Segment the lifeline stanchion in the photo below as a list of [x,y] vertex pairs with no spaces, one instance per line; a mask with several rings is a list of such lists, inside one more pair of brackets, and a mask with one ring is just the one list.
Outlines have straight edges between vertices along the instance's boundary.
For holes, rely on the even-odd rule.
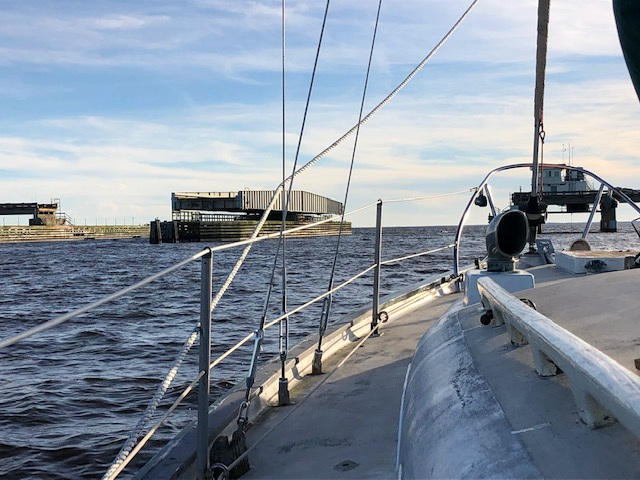
[[382,207],[383,203],[380,198],[377,203],[376,222],[376,227],[374,244],[375,266],[373,281],[373,291],[372,314],[371,329],[376,331],[372,334],[375,336],[379,335],[379,329],[377,329],[379,318],[379,293],[380,275],[382,246]]
[[196,479],[204,480],[208,469],[208,418],[210,383],[210,375],[211,337],[210,339],[212,311],[211,307],[212,301],[212,253],[209,248],[209,253],[202,257],[201,268],[201,285],[200,316],[199,369],[203,373],[198,386],[198,407],[197,438]]

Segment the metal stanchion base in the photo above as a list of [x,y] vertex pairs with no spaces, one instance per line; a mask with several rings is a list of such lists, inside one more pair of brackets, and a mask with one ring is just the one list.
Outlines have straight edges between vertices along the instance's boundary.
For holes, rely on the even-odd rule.
[[286,406],[291,404],[290,395],[288,388],[288,378],[279,378],[278,401],[278,406]]
[[373,324],[372,322],[371,326],[371,330],[373,330],[373,332],[371,335],[371,337],[378,337],[382,335],[379,328],[379,324]]
[[323,353],[322,350],[316,350],[314,353],[314,357],[312,367],[312,375],[319,375],[323,373],[322,370],[322,357]]

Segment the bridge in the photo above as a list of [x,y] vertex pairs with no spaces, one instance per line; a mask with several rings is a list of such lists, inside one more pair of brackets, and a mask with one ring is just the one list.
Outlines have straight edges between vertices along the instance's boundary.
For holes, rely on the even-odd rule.
[[[222,192],[174,192],[171,197],[172,209],[172,221],[152,220],[150,227],[150,243],[170,243],[190,241],[235,241],[247,238],[251,235],[260,218],[268,208],[275,193],[271,190],[245,190],[240,191]],[[293,190],[290,197],[286,218],[286,228],[305,226],[304,230],[289,234],[289,236],[316,236],[344,234],[351,234],[351,223],[345,222],[342,226],[337,220],[324,223],[318,222],[329,216],[343,213],[343,204],[335,200],[305,191]],[[282,195],[278,195],[267,219],[261,230],[260,235],[272,234],[280,231],[283,216]]]
[[[541,201],[548,205],[564,206],[566,211],[548,213],[586,213],[599,206],[601,215],[600,230],[604,232],[617,232],[616,211],[619,202],[626,203],[624,199],[614,192],[602,195],[599,205],[594,205],[598,196],[599,190],[587,190],[585,191],[543,191],[541,194]],[[512,201],[514,205],[518,205],[520,210],[525,210],[530,196],[530,192],[517,192],[512,194]],[[640,190],[625,188],[620,188],[620,190],[635,202],[640,201]]]
[[29,220],[29,225],[34,226],[41,225],[52,226],[61,225],[67,223],[66,216],[58,214],[58,203],[42,204],[34,203],[0,203],[0,215],[32,215],[33,218]]
[[[173,218],[183,220],[185,215],[190,216],[197,216],[196,212],[217,212],[222,215],[239,214],[251,216],[261,215],[267,208],[275,192],[270,190],[244,190],[232,192],[184,192],[172,193],[172,204]],[[343,207],[342,203],[319,195],[304,191],[293,190],[290,197],[287,220],[298,220],[307,215],[315,216],[322,215],[338,215],[342,213]],[[281,195],[278,196],[269,219],[282,219]]]

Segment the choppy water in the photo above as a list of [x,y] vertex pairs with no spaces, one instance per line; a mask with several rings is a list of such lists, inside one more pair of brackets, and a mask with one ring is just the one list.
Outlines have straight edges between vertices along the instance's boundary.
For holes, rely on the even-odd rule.
[[[200,266],[196,261],[180,271],[54,329],[0,351],[0,476],[8,478],[99,478],[111,463],[198,319]],[[201,250],[202,244],[149,245],[142,239],[0,245],[0,338],[8,337],[129,285]],[[276,244],[275,240],[257,244],[213,316],[213,358],[254,329],[260,317]],[[287,241],[288,303],[290,309],[322,293],[327,287],[336,238],[322,237]],[[453,241],[454,227],[385,228],[382,259],[389,259],[442,246]],[[416,281],[451,270],[451,249],[436,254],[385,267],[382,272],[382,294],[388,293]],[[373,263],[373,229],[354,229],[353,235],[344,237],[337,267],[336,284]],[[191,396],[127,471],[134,471],[159,447],[195,417],[195,396]],[[372,275],[367,275],[336,295],[332,311],[332,322],[338,321],[341,314],[371,300]],[[640,248],[638,238],[629,224],[620,224],[621,234],[591,234],[589,238],[594,248]],[[213,372],[214,383],[242,381],[252,346],[247,346]],[[320,304],[294,316],[291,327],[291,344],[317,330]],[[197,348],[193,348],[162,405],[170,404],[197,373]],[[462,265],[484,254],[484,227],[468,227],[462,246]],[[220,287],[241,251],[233,250],[214,256],[214,291]],[[579,233],[583,225],[545,225],[557,248],[565,248]],[[262,358],[270,358],[277,350],[277,328],[267,331]],[[281,279],[278,275],[269,318],[278,316]],[[212,395],[219,395],[223,390],[214,386]]]

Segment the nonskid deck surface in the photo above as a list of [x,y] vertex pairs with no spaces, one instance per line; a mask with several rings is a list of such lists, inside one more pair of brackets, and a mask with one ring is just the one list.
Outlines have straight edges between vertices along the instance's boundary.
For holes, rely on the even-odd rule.
[[[461,299],[461,294],[452,294],[415,307],[412,311],[404,312],[384,326],[383,335],[371,338],[324,384],[288,418],[263,440],[249,455],[252,470],[242,478],[287,478],[306,479],[335,478],[394,478],[398,421],[404,378],[416,345],[423,334],[453,303]],[[250,446],[265,432],[280,420],[293,407],[283,407],[272,410],[247,431],[247,442]],[[346,348],[323,369],[328,372],[352,349]],[[311,377],[309,384],[304,387],[307,391],[323,377]],[[293,400],[304,397],[305,391],[292,391]]]
[[[619,424],[592,430],[580,420],[566,376],[562,374],[551,377],[540,377],[534,370],[530,346],[516,347],[512,346],[504,325],[499,327],[481,326],[479,304],[460,311],[457,316],[474,363],[479,373],[489,385],[495,398],[506,415],[512,434],[525,446],[535,466],[544,478],[640,478],[640,441]],[[637,301],[640,270],[635,270],[571,277],[551,266],[531,270],[537,276],[538,288],[517,293],[517,297],[533,299],[539,311],[587,342],[593,345],[636,374],[632,358],[640,356],[640,331],[637,327],[638,315],[633,306]]]
[[[640,337],[638,301],[640,297],[640,269],[631,269],[615,272],[572,276],[571,281],[556,282],[552,280],[520,295],[531,299],[536,303],[538,311],[555,322],[600,350],[634,373],[639,373],[634,364],[634,358],[640,358]],[[550,265],[530,270],[537,277],[552,279],[554,274],[559,278],[565,279],[567,274]]]

